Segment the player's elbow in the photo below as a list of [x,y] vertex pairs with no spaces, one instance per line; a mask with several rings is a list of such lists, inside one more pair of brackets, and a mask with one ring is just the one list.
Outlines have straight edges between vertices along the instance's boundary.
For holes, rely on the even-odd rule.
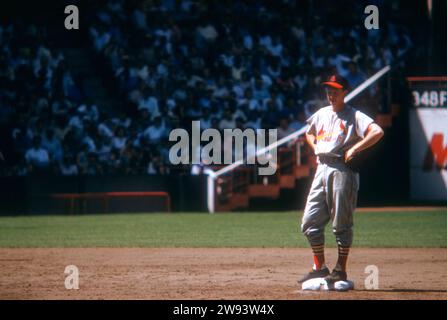
[[380,140],[383,137],[384,133],[383,129],[378,125],[376,123],[372,123],[368,128],[367,135],[368,135],[376,140]]
[[376,125],[375,125],[372,131],[373,136],[375,137],[377,141],[381,139],[384,135],[384,131],[383,130],[380,126]]
[[378,126],[377,125],[376,131],[376,135],[381,138],[382,137],[384,136],[384,132],[382,128]]

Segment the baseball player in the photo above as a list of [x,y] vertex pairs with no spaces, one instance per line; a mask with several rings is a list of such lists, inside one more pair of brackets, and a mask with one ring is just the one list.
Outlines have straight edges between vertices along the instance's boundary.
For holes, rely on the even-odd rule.
[[[378,142],[383,137],[383,131],[370,117],[343,102],[349,88],[347,80],[338,75],[332,75],[323,83],[330,106],[322,108],[316,112],[307,120],[309,127],[306,133],[306,139],[317,157],[318,166],[309,193],[302,220],[301,230],[307,238],[313,251],[314,263],[312,270],[297,281],[301,283],[312,278],[324,277],[328,284],[347,279],[346,264],[353,237],[353,213],[356,207],[359,184],[359,174],[350,167],[350,160],[356,157],[359,153]],[[332,219],[332,227],[338,246],[338,260],[331,274],[325,263],[324,250],[324,227]]]

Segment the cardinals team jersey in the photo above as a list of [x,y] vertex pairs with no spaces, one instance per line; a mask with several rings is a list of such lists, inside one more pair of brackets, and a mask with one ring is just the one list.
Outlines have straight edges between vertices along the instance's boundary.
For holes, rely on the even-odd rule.
[[334,112],[332,106],[324,107],[313,114],[307,121],[309,125],[307,132],[308,133],[316,136],[315,149],[315,154],[319,156],[326,156],[343,157],[344,153],[364,136],[368,127],[374,121],[370,117],[350,106],[346,105],[341,112]]

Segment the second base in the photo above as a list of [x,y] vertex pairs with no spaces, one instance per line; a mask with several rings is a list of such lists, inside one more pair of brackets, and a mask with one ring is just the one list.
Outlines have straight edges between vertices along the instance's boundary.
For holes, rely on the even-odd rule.
[[343,281],[338,281],[332,284],[328,284],[324,278],[315,278],[305,281],[302,285],[302,290],[319,291],[327,291],[331,290],[340,291],[346,291],[354,289],[354,284],[353,282],[349,280]]

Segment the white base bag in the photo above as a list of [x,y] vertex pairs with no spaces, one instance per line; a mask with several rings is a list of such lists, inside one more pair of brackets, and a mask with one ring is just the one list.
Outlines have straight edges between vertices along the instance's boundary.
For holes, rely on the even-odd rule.
[[354,289],[354,284],[353,282],[349,280],[343,281],[338,281],[333,284],[329,284],[323,279],[325,278],[316,278],[305,281],[302,285],[302,290],[317,291],[328,291],[332,290],[339,291],[346,291]]

